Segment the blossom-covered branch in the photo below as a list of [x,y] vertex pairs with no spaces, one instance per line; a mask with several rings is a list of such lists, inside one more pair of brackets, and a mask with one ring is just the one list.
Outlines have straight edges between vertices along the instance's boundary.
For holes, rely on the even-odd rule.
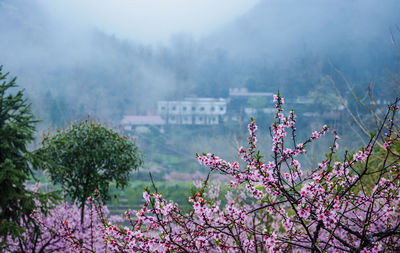
[[[274,96],[276,110],[275,121],[271,126],[272,148],[273,156],[270,161],[265,161],[257,149],[256,122],[252,118],[249,128],[248,146],[238,150],[241,161],[230,162],[225,161],[213,154],[205,154],[197,155],[198,162],[214,171],[228,175],[231,179],[229,185],[232,189],[225,197],[224,206],[221,201],[207,193],[210,188],[208,177],[203,183],[201,187],[189,200],[193,205],[193,210],[187,213],[180,210],[178,204],[165,200],[159,192],[148,189],[143,193],[145,203],[140,210],[126,212],[126,217],[132,226],[123,228],[107,222],[103,218],[103,232],[109,246],[116,251],[128,252],[285,252],[298,250],[309,252],[377,252],[383,250],[396,251],[400,250],[400,187],[399,158],[390,150],[398,143],[399,130],[395,125],[395,119],[398,108],[398,99],[389,108],[381,126],[376,134],[372,134],[368,144],[352,154],[345,152],[342,161],[337,158],[339,136],[325,125],[318,131],[314,131],[308,139],[301,143],[296,142],[296,116],[293,110],[286,115],[283,108],[284,100],[279,94]],[[333,140],[325,159],[320,162],[316,168],[302,168],[298,156],[306,155],[306,146],[330,132],[333,132]],[[376,146],[377,138],[384,136],[386,151]],[[101,205],[98,201],[97,210],[101,214]]]

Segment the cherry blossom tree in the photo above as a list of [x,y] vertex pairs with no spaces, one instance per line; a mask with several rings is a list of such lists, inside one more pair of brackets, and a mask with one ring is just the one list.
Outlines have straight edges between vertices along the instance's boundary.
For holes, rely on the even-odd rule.
[[[249,131],[248,147],[238,149],[241,161],[227,162],[213,154],[197,154],[198,162],[213,171],[228,175],[231,179],[229,186],[233,189],[225,196],[226,204],[222,206],[221,201],[215,198],[215,188],[210,195],[210,185],[208,177],[203,183],[201,187],[189,200],[193,205],[193,211],[186,213],[180,210],[178,204],[165,200],[155,187],[154,191],[147,190],[142,194],[146,204],[139,210],[126,212],[126,217],[132,226],[122,228],[107,222],[102,217],[104,238],[113,250],[123,252],[287,252],[295,251],[308,252],[378,252],[383,250],[400,251],[400,162],[396,152],[391,152],[391,148],[398,143],[400,135],[396,118],[398,98],[389,108],[381,126],[376,134],[372,134],[367,145],[354,153],[344,152],[342,159],[337,158],[339,135],[325,126],[303,142],[296,142],[296,116],[292,110],[286,115],[283,108],[284,100],[279,94],[274,96],[276,110],[275,121],[270,128],[273,154],[271,161],[265,161],[257,149],[256,123],[253,119],[248,127]],[[309,169],[300,167],[299,157],[306,154],[306,146],[330,132],[334,135],[327,157],[315,168]],[[384,136],[385,144],[384,157],[377,163],[371,162],[375,152],[383,152],[376,144],[378,136]],[[101,202],[96,205],[101,217]],[[373,184],[367,179],[373,177]]]

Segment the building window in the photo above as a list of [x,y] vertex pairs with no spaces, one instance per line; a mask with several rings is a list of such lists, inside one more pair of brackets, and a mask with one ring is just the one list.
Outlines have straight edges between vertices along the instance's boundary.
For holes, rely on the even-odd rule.
[[221,106],[220,109],[220,111],[224,111],[225,108]]
[[215,111],[215,107],[213,107],[215,106],[211,107],[211,111]]
[[183,108],[183,111],[186,111],[187,109],[187,107],[185,105]]
[[204,107],[200,107],[200,111],[204,111],[206,109]]
[[173,106],[172,109],[174,112],[176,110],[176,106]]
[[163,111],[165,111],[166,107],[164,106],[162,106],[161,109]]
[[196,111],[196,109],[193,105],[192,110],[192,111]]

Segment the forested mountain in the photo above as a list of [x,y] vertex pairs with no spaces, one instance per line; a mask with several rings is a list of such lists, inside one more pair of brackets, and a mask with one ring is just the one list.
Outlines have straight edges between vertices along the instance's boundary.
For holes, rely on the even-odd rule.
[[398,37],[398,27],[400,20],[398,12],[400,5],[399,1],[387,1],[383,4],[372,1],[285,1],[262,1],[252,10],[209,38],[206,42],[227,50],[237,62],[242,62],[244,71],[250,77],[249,84],[256,84],[257,89],[287,89],[295,94],[310,91],[310,87],[321,86],[320,79],[323,75],[333,74],[332,64],[339,69],[352,81],[359,84],[368,83],[369,79],[380,78],[387,73],[387,68],[393,67],[398,57],[395,52],[390,36],[392,31]]
[[376,91],[384,93],[389,84],[391,71],[398,71],[398,59],[390,38],[391,31],[399,38],[396,26],[400,23],[398,12],[400,5],[399,1],[388,1],[378,4],[374,1],[308,1],[304,2],[280,1],[262,1],[246,14],[203,38],[196,40],[189,35],[182,34],[173,36],[168,43],[143,45],[130,40],[121,39],[84,24],[66,22],[53,15],[41,6],[40,2],[16,0],[0,1],[0,64],[19,78],[19,83],[26,89],[38,117],[44,121],[44,125],[62,125],[67,121],[88,115],[118,124],[124,114],[146,114],[155,112],[157,101],[163,99],[178,99],[189,96],[209,97],[226,97],[230,87],[246,87],[250,90],[275,92],[279,89],[286,97],[309,96],[318,98],[320,94],[334,93],[332,86],[326,77],[330,74],[341,88],[344,82],[333,68],[339,68],[353,85],[364,90],[371,79],[375,81]]

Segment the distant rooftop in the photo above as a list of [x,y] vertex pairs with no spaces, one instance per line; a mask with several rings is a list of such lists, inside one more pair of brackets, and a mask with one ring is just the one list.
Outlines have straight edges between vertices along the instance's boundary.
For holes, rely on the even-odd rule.
[[193,97],[188,97],[183,99],[185,100],[183,101],[199,102],[224,102],[227,100],[223,98],[209,98],[201,97],[203,98],[199,97],[201,98]]
[[237,96],[250,96],[248,97],[255,96],[273,96],[273,93],[269,92],[249,92],[247,88],[230,88],[229,91],[229,95],[230,97]]

